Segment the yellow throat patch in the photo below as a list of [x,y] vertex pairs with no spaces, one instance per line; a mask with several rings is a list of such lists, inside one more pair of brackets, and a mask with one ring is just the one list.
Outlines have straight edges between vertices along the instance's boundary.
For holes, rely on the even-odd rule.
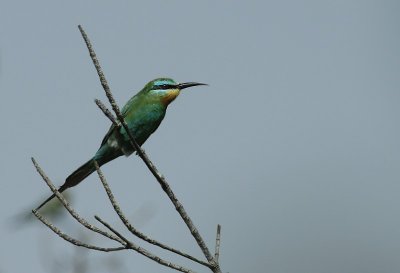
[[166,105],[170,104],[180,93],[180,90],[178,89],[173,89],[169,90],[167,94],[162,98],[162,103]]

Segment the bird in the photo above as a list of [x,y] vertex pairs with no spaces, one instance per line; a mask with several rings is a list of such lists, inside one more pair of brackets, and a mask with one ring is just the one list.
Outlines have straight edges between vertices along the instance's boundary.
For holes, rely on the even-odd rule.
[[[207,85],[203,83],[191,82],[178,83],[170,78],[157,78],[147,83],[142,90],[132,97],[128,101],[122,109],[121,113],[127,125],[129,130],[135,138],[140,147],[158,128],[165,116],[167,108],[171,102],[175,100],[183,89],[196,86]],[[57,189],[61,193],[69,188],[76,186],[96,170],[95,162],[101,166],[123,155],[128,156],[135,152],[135,148],[130,143],[128,134],[123,127],[112,124],[102,141],[100,147],[92,158],[85,163],[68,176],[63,184]],[[56,196],[53,194],[48,198],[35,209],[37,211]]]

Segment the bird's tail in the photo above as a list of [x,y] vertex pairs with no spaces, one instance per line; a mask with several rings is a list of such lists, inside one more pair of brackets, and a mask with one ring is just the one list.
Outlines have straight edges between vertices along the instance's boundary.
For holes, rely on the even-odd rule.
[[[57,190],[61,193],[67,189],[71,187],[75,186],[96,170],[94,162],[94,158],[92,158],[67,177],[65,183]],[[55,194],[53,194],[48,198],[41,204],[35,209],[36,211],[40,209],[42,207],[48,202],[55,197]],[[99,165],[102,165],[101,162],[99,162]]]
[[[107,145],[102,145],[94,157],[81,166],[79,168],[66,178],[65,183],[57,190],[61,193],[70,187],[74,187],[96,170],[95,161],[97,161],[98,165],[101,166],[106,163],[122,155],[123,155],[122,151],[118,149],[112,149]],[[49,201],[55,197],[55,194],[53,194],[35,209],[38,210],[42,207]]]

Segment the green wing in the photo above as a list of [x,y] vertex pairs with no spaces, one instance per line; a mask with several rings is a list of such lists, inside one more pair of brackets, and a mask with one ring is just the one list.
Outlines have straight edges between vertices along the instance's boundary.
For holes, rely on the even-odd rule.
[[111,136],[116,128],[116,127],[113,123],[110,128],[104,137],[101,143],[100,147],[104,145],[107,141],[110,136],[110,134]]

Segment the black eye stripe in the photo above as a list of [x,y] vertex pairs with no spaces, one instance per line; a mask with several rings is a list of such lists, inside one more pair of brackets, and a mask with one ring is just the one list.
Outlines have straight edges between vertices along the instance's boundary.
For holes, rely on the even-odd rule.
[[176,88],[176,85],[168,84],[163,84],[161,85],[157,85],[153,87],[154,90],[167,89],[172,89]]

